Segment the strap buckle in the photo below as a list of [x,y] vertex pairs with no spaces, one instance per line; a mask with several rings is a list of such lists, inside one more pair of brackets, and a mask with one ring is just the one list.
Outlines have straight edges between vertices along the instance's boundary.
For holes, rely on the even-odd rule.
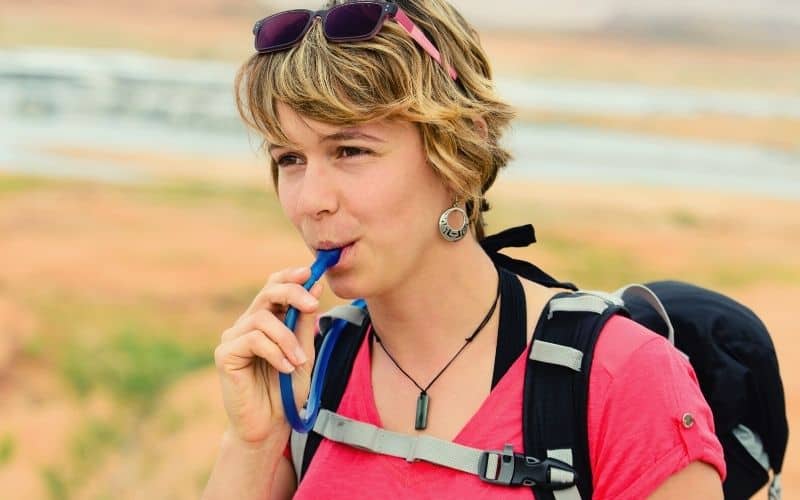
[[494,484],[513,486],[536,486],[547,489],[556,490],[565,489],[573,486],[577,475],[574,469],[566,463],[552,458],[542,460],[514,452],[512,444],[505,444],[503,451],[486,451],[481,454],[478,465],[478,474],[482,481]]

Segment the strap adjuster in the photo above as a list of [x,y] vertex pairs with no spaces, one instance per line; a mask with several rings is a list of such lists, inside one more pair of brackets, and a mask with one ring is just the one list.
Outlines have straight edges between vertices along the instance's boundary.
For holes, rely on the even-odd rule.
[[557,490],[569,488],[575,484],[576,472],[571,466],[561,461],[551,458],[543,460],[521,454],[514,453],[512,444],[505,444],[503,451],[486,451],[481,454],[478,466],[478,474],[481,480],[494,484],[513,486],[537,486],[547,489]]

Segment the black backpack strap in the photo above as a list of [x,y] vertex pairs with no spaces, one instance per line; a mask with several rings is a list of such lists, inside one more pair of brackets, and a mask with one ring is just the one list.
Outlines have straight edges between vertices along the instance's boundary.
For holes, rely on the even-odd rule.
[[527,326],[526,301],[523,287],[518,277],[505,269],[498,268],[501,290],[500,316],[499,323],[492,383],[490,387],[494,388],[511,366],[525,349],[527,345]]
[[[503,269],[498,269],[501,289],[500,320],[492,384],[492,389],[505,374],[513,363],[525,349],[527,342],[526,328],[527,322],[524,290],[517,276]],[[335,411],[338,407],[344,393],[351,374],[356,355],[366,333],[369,322],[368,317],[361,326],[348,325],[340,337],[331,358],[328,370],[329,376],[323,385],[321,407]],[[313,431],[308,433],[304,446],[300,479],[304,475],[322,439],[320,435]],[[318,352],[322,340],[322,336],[316,336],[315,347]]]
[[542,460],[552,458],[569,464],[575,472],[575,487],[565,490],[555,491],[545,485],[534,485],[533,489],[537,500],[586,499],[592,498],[592,478],[589,460],[587,410],[590,369],[595,345],[600,332],[610,317],[623,311],[621,305],[606,298],[586,293],[561,293],[551,299],[539,320],[528,352],[529,356],[524,385],[523,414],[523,434],[525,454]]
[[480,245],[493,261],[497,267],[506,269],[541,285],[552,288],[562,288],[576,291],[577,287],[569,282],[560,282],[535,265],[529,262],[513,258],[499,252],[502,248],[515,247],[526,247],[536,242],[535,231],[532,225],[528,224],[523,226],[513,227],[486,237],[480,241]]
[[[355,358],[370,323],[368,316],[359,327],[349,323],[339,337],[330,359],[328,367],[328,376],[323,384],[321,400],[321,407],[333,410],[337,409],[344,393],[351,374]],[[312,431],[307,435],[302,462],[301,472],[298,482],[304,475],[323,437]],[[318,334],[315,340],[315,349],[318,354],[322,341],[322,336]]]

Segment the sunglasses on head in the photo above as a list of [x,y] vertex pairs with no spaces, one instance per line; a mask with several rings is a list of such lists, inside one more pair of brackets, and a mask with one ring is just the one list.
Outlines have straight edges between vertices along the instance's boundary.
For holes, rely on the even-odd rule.
[[[255,37],[255,48],[258,53],[269,53],[287,49],[299,43],[308,31],[317,17],[321,18],[324,35],[328,41],[336,43],[362,41],[373,38],[380,30],[387,19],[395,20],[438,64],[443,65],[440,53],[429,39],[396,3],[379,1],[354,1],[336,5],[328,9],[316,11],[306,10],[290,10],[274,14],[257,22],[252,30]],[[454,81],[458,78],[456,71],[448,66],[444,67]]]

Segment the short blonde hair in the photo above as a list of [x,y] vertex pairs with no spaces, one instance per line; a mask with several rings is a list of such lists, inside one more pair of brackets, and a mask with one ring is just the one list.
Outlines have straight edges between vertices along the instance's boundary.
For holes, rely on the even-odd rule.
[[[511,107],[499,99],[495,92],[489,62],[474,28],[445,0],[404,0],[396,2],[432,41],[442,55],[442,62],[458,71],[458,81],[453,81],[444,69],[425,53],[397,23],[389,21],[373,39],[350,43],[328,43],[317,20],[299,44],[287,50],[268,54],[253,54],[237,72],[235,87],[237,108],[245,123],[263,136],[266,143],[289,143],[277,117],[276,104],[282,101],[300,114],[315,120],[338,125],[356,125],[380,118],[408,120],[419,127],[429,163],[458,199],[466,202],[473,231],[477,239],[483,238],[483,211],[490,209],[483,196],[493,183],[499,170],[510,161],[510,153],[497,143],[514,115]],[[476,127],[475,119],[480,117],[486,122],[486,130]],[[271,166],[273,181],[277,181],[277,166],[273,161]]]

